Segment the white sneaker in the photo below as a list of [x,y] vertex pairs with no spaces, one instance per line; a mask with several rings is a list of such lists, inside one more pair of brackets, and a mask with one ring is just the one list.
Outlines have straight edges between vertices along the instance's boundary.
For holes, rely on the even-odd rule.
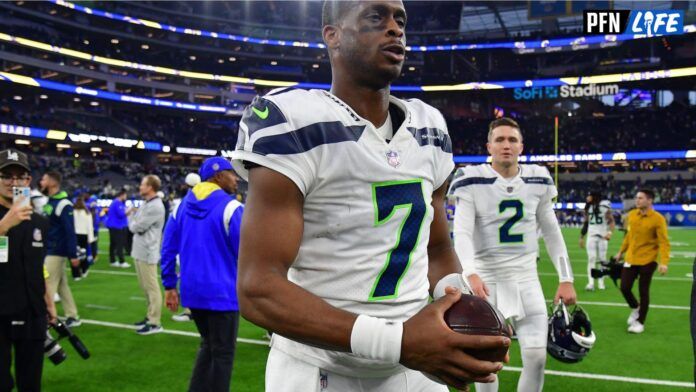
[[119,267],[122,268],[129,268],[131,265],[130,264],[126,262],[123,262],[119,264]]
[[594,291],[594,284],[592,283],[590,283],[586,285],[585,288],[586,291]]
[[605,290],[605,285],[603,281],[599,281],[598,288],[600,290]]
[[628,328],[628,332],[630,333],[639,334],[644,332],[644,325],[641,323],[637,321],[634,321]]
[[627,320],[627,323],[629,326],[636,322],[639,316],[639,309],[637,308],[632,310]]
[[53,297],[55,303],[60,302],[61,300],[61,299],[58,293],[55,293]]
[[181,322],[188,322],[193,320],[191,314],[189,313],[183,312],[183,313],[172,316],[172,320],[174,321]]

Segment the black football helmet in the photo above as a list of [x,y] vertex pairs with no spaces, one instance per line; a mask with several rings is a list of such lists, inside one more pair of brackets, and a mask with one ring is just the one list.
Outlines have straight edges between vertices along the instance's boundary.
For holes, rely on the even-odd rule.
[[553,307],[551,316],[548,321],[548,335],[547,350],[550,355],[560,361],[567,363],[575,363],[580,361],[584,358],[595,343],[596,339],[596,335],[592,329],[589,317],[583,309],[579,306],[575,306],[570,313],[564,303],[559,300],[559,304]]

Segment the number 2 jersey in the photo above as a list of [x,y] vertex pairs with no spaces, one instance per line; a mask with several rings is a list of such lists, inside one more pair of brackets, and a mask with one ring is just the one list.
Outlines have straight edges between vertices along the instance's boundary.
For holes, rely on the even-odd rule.
[[540,229],[551,258],[562,281],[572,281],[572,274],[565,245],[552,206],[552,200],[558,193],[547,169],[537,165],[519,164],[519,174],[509,179],[504,178],[488,164],[463,167],[456,172],[448,192],[457,198],[454,227],[455,247],[465,274],[477,273],[483,280],[488,282],[523,281],[538,279],[536,264],[538,252],[538,233]]
[[[418,100],[402,100],[390,96],[392,123],[398,124],[393,114],[403,115],[403,121],[388,143],[370,122],[357,115],[349,106],[325,90],[282,89],[256,98],[246,110],[241,123],[238,143],[232,156],[234,167],[241,176],[248,180],[247,166],[251,163],[269,168],[284,175],[294,182],[304,197],[304,230],[298,254],[288,273],[288,279],[336,307],[350,312],[401,321],[408,319],[428,303],[429,294],[427,246],[433,217],[432,193],[444,184],[453,169],[451,143],[443,117],[437,110]],[[381,376],[403,371],[402,367],[361,359],[350,354],[318,349],[278,336],[273,339],[273,347],[311,363],[338,373],[353,376]]]

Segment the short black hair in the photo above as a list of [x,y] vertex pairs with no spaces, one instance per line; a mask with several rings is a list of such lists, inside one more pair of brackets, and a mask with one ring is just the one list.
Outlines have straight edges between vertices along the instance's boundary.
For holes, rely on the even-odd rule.
[[649,188],[642,188],[638,190],[638,193],[644,193],[647,197],[649,199],[654,200],[655,196],[655,194],[653,190]]
[[116,197],[119,197],[123,195],[127,195],[127,193],[125,189],[121,189],[121,190],[117,192]]
[[62,182],[62,176],[59,172],[51,170],[52,171],[48,171],[44,174],[48,177],[54,180],[58,184],[60,185]]
[[332,25],[336,25],[354,6],[358,4],[358,1],[335,0],[325,0],[322,7],[322,26]]

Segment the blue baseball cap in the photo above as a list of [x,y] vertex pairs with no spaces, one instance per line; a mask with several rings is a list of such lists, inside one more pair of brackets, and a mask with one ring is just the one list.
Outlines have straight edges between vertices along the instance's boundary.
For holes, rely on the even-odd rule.
[[199,170],[199,174],[202,181],[206,181],[220,171],[233,170],[232,164],[225,158],[217,156],[206,159],[201,166]]

